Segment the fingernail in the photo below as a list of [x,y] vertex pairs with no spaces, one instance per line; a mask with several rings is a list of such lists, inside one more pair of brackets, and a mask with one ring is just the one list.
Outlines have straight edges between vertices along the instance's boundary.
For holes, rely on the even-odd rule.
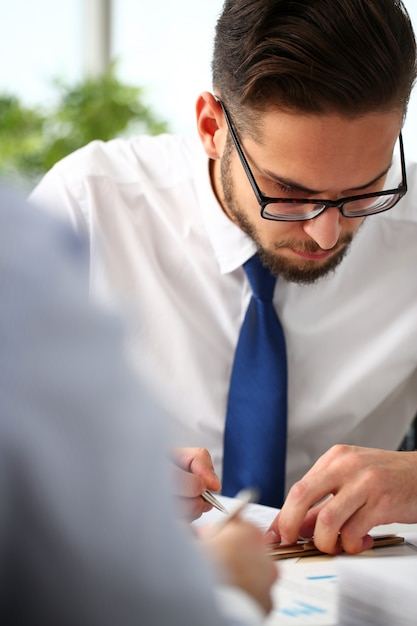
[[367,536],[363,537],[362,544],[362,550],[365,550],[370,549],[374,546],[374,542],[373,538],[369,535],[365,535]]
[[277,534],[272,530],[268,530],[265,535],[264,538],[265,543],[269,544],[272,543],[277,543],[279,540]]
[[294,542],[289,541],[285,536],[281,536],[280,545],[283,546],[293,545]]

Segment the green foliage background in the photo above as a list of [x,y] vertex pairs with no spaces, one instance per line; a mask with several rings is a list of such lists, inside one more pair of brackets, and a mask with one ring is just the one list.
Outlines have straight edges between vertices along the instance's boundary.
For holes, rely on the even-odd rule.
[[61,80],[55,80],[54,85],[57,91],[57,100],[55,106],[47,108],[26,106],[14,95],[0,94],[0,174],[4,177],[30,185],[35,184],[52,165],[71,152],[95,139],[107,140],[119,136],[134,133],[158,134],[169,130],[167,123],[158,119],[149,107],[144,104],[144,93],[141,87],[124,84],[117,76],[115,63],[102,76],[85,80],[75,85],[70,85]]

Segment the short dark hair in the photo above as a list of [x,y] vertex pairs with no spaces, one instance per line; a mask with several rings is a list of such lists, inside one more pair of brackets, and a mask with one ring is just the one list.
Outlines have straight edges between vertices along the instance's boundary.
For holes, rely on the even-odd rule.
[[369,112],[396,109],[405,114],[410,94],[416,75],[416,41],[408,14],[401,0],[226,0],[217,23],[212,64],[213,84],[216,93],[240,118],[251,117],[251,111],[261,111],[273,106],[305,113],[338,113],[349,116],[357,116]]

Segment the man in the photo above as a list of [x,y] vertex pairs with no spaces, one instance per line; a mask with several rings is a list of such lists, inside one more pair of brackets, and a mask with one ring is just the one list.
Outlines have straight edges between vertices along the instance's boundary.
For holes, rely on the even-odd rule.
[[[91,247],[91,291],[128,302],[132,321],[129,347],[136,358],[152,358],[161,380],[168,381],[182,407],[184,432],[177,436],[182,445],[204,446],[211,452],[216,470],[224,482],[223,465],[232,465],[222,448],[235,348],[252,291],[243,267],[255,253],[277,278],[273,301],[285,335],[288,372],[288,416],[286,444],[286,491],[295,485],[272,529],[277,537],[293,542],[300,530],[313,529],[317,546],[332,553],[339,549],[339,531],[346,551],[357,552],[368,545],[367,530],[376,523],[408,519],[408,500],[415,488],[401,491],[407,481],[417,486],[417,457],[382,450],[396,450],[413,419],[417,405],[417,318],[415,165],[405,163],[401,129],[416,71],[416,47],[411,25],[402,3],[395,0],[274,0],[227,0],[217,25],[213,61],[213,94],[205,92],[197,100],[197,128],[204,152],[193,141],[167,136],[92,144],[58,164],[37,187],[32,198],[57,207],[78,229],[88,229]],[[400,499],[394,508],[387,505],[385,461],[390,465],[391,488]],[[262,431],[266,410],[252,410],[254,433]],[[258,384],[245,383],[247,396],[262,397]],[[310,514],[309,507],[330,493],[335,495]],[[264,434],[257,439],[271,440],[272,452],[280,437]],[[372,452],[356,447],[331,448],[335,444],[373,447]],[[135,306],[142,312],[135,322]],[[314,470],[298,483],[313,465]]]
[[258,624],[263,614],[271,609],[271,587],[276,577],[275,565],[265,554],[261,531],[243,520],[232,520],[209,543],[210,553],[215,555],[222,597],[230,617],[221,617],[213,594],[214,574],[176,523],[176,511],[165,454],[167,440],[164,421],[145,388],[128,369],[122,353],[122,335],[119,322],[88,305],[85,245],[69,230],[26,207],[13,193],[0,191],[0,456],[1,511],[0,516],[0,623],[12,625],[133,625]]

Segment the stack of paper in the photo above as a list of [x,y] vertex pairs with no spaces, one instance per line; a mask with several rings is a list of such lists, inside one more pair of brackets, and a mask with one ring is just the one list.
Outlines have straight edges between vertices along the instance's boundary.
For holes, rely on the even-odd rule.
[[416,592],[417,570],[417,554],[406,556],[390,556],[375,558],[348,557],[337,559],[337,567],[339,579],[339,626],[415,626],[417,622],[417,596]]

